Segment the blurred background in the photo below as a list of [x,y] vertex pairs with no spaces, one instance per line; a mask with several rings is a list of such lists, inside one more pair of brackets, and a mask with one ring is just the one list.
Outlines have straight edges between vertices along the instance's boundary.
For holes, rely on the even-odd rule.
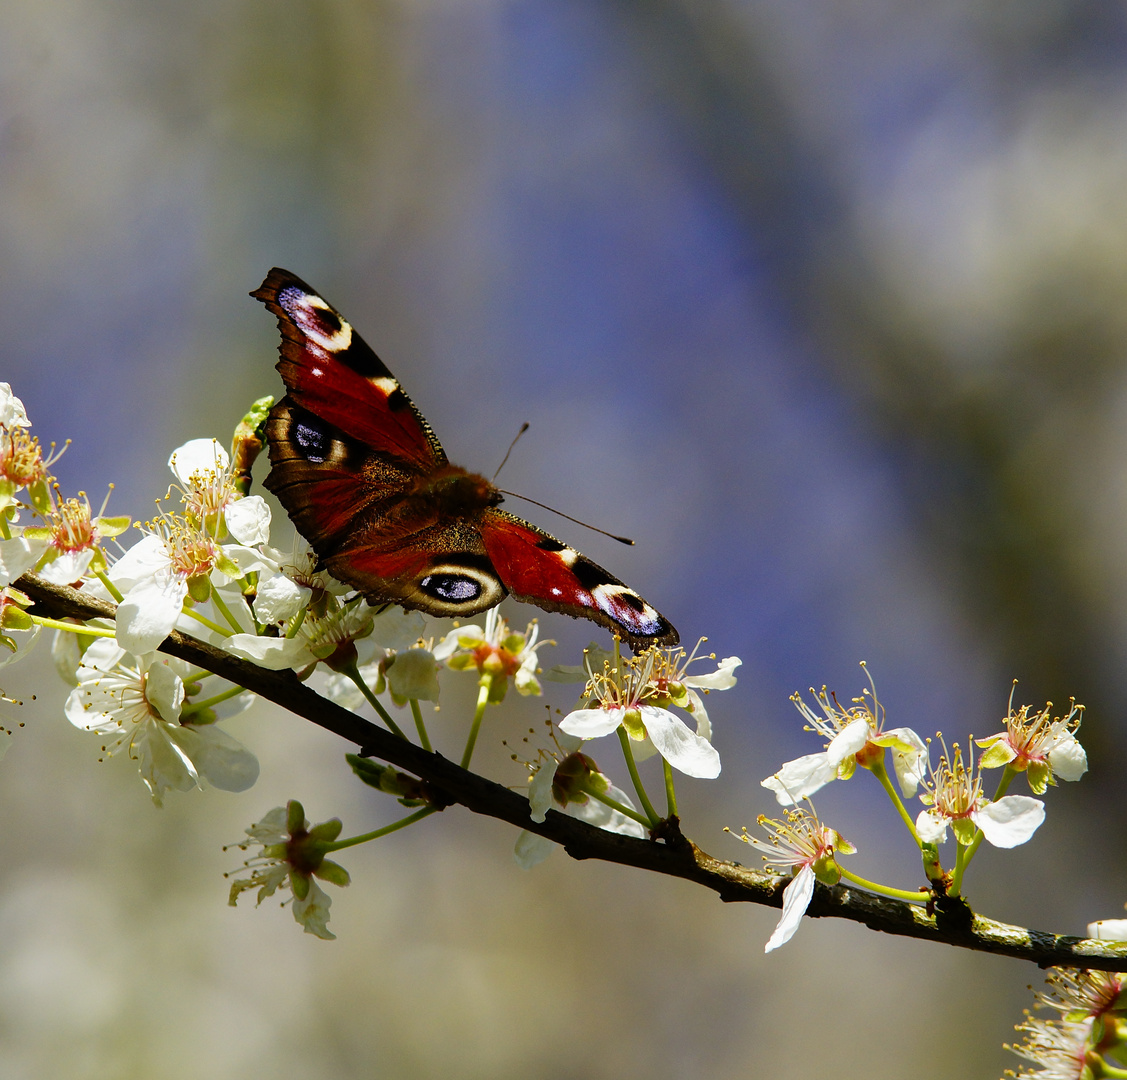
[[[228,436],[250,400],[278,389],[274,319],[246,295],[274,264],[294,270],[338,306],[398,375],[457,463],[491,474],[523,419],[533,425],[506,467],[504,485],[639,541],[631,550],[532,508],[513,506],[625,578],[693,640],[743,660],[738,688],[710,700],[723,777],[680,785],[685,831],[713,855],[755,862],[723,829],[778,810],[758,782],[788,759],[817,749],[786,697],[824,682],[845,701],[861,690],[866,660],[892,724],[961,741],[998,731],[1013,678],[1022,703],[1083,701],[1090,775],[1048,793],[1048,821],[1025,848],[979,853],[966,892],[982,914],[1063,934],[1122,911],[1125,729],[1127,410],[1127,13],[1113,0],[906,3],[902,0],[272,0],[10,0],[0,8],[0,375],[23,398],[41,441],[75,440],[56,468],[66,495],[116,485],[109,512],[145,518],[168,486],[167,454],[190,436]],[[781,952],[762,954],[776,911],[720,902],[690,885],[555,855],[530,873],[512,863],[513,831],[456,809],[344,858],[355,884],[333,892],[332,944],[302,934],[286,908],[227,908],[223,844],[288,797],[358,833],[394,819],[397,806],[352,782],[336,739],[264,704],[227,724],[263,761],[262,779],[248,794],[172,793],[156,811],[128,761],[97,762],[97,738],[73,730],[61,713],[66,692],[41,644],[37,661],[4,671],[3,689],[26,700],[0,786],[0,1078],[242,1077],[304,1072],[341,1078],[662,1077],[995,1077],[1018,1062],[1001,1049],[1040,975],[1028,965],[879,936],[852,924],[810,920]],[[914,889],[919,862],[870,776],[820,793],[818,812],[857,845],[856,873]],[[521,698],[489,712],[479,764],[502,783],[522,783],[502,744],[543,720],[541,704]],[[474,679],[450,674],[433,733],[450,756],[463,744]],[[575,662],[592,627],[545,615],[546,663]],[[622,781],[613,745],[594,753]],[[571,690],[553,687],[547,700],[568,708]],[[535,610],[507,605],[521,627]]]

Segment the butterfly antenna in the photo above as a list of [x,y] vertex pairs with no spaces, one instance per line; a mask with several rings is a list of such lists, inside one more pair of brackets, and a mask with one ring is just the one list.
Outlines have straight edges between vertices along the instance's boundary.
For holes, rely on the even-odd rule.
[[629,538],[611,533],[565,513],[531,498],[499,488],[502,494],[523,500],[538,506],[566,519],[626,545],[633,546],[635,542]]
[[492,479],[495,480],[507,462],[515,445],[530,426],[529,422],[523,422],[517,434],[512,441]]

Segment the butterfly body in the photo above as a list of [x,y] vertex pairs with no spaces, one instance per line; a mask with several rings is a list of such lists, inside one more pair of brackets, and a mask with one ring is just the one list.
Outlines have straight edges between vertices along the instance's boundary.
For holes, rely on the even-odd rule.
[[362,592],[372,604],[392,603],[440,616],[469,616],[493,606],[509,594],[548,610],[588,618],[617,632],[634,647],[678,642],[677,630],[635,592],[581,554],[531,524],[498,508],[504,496],[487,478],[451,464],[435,434],[388,369],[342,316],[294,274],[275,268],[254,294],[277,316],[282,335],[279,366],[288,394],[272,408],[266,427],[272,469],[264,485],[278,497],[329,573]]

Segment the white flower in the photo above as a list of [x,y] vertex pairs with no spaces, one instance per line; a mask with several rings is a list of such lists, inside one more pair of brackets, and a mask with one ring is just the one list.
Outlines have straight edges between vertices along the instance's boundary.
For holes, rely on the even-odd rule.
[[294,799],[284,807],[276,807],[265,815],[263,819],[245,830],[251,840],[238,844],[244,851],[253,843],[261,845],[261,852],[245,861],[244,866],[252,871],[250,878],[233,881],[228,902],[233,907],[243,891],[256,887],[258,905],[284,884],[289,885],[293,893],[291,909],[295,919],[309,933],[327,940],[336,938],[327,928],[331,899],[314,880],[315,876],[339,886],[347,886],[350,881],[347,871],[340,865],[324,857],[341,831],[341,821],[335,818],[312,827],[305,818],[302,805]]
[[271,517],[268,505],[260,496],[243,496],[237,489],[228,453],[215,439],[202,438],[192,440],[173,451],[167,464],[183,487],[183,501],[189,518],[211,535],[221,538],[220,519],[238,543],[249,546],[268,542]]
[[22,401],[12,393],[10,384],[0,381],[0,427],[10,429],[16,427],[26,428],[31,426]]
[[[559,755],[543,752],[540,760],[531,766],[535,771],[529,785],[530,818],[535,822],[543,822],[550,807],[607,831],[642,838],[649,834],[641,823],[601,801],[591,792],[595,791],[633,810],[634,804],[626,793],[612,784],[606,776],[599,772],[593,760],[578,751],[580,740],[563,735],[558,738]],[[514,858],[522,868],[529,869],[547,857],[555,845],[553,841],[524,829],[519,835],[514,850]]]
[[1098,921],[1088,924],[1087,931],[1089,938],[1101,940],[1127,941],[1127,919],[1108,919]]
[[198,599],[205,599],[210,595],[213,573],[219,586],[254,569],[253,550],[236,546],[221,546],[214,538],[185,519],[174,515],[163,515],[150,523],[142,539],[125,553],[110,569],[109,578],[123,595],[116,617],[117,639],[122,648],[136,656],[155,650],[175,626],[190,592]]
[[669,654],[653,646],[638,656],[620,660],[617,667],[606,665],[602,672],[591,673],[584,697],[593,706],[574,710],[559,724],[560,730],[582,739],[596,738],[610,734],[623,726],[632,740],[641,741],[647,739],[669,764],[687,775],[702,778],[713,778],[719,775],[721,767],[719,756],[706,737],[689,729],[687,725],[668,709],[649,702],[656,701],[673,704],[668,687],[654,682],[670,665]]
[[71,692],[64,707],[67,717],[78,728],[114,736],[103,748],[107,757],[124,747],[130,758],[138,762],[142,778],[158,807],[166,790],[189,790],[199,785],[201,777],[217,788],[239,792],[252,786],[258,775],[258,762],[252,753],[214,724],[198,725],[179,722],[186,692],[175,661],[165,662],[155,652],[138,658],[129,656],[111,639],[99,638],[88,648],[77,671],[78,685]]
[[776,774],[762,781],[761,785],[775,792],[777,800],[783,806],[794,805],[834,779],[849,779],[858,764],[867,769],[883,768],[885,749],[891,749],[893,767],[904,797],[914,795],[927,769],[928,749],[923,740],[910,728],[884,729],[885,713],[878,699],[870,676],[870,684],[849,708],[842,708],[824,686],[814,697],[823,715],[810,708],[797,692],[791,698],[810,729],[829,740],[825,750],[786,762]]
[[944,755],[927,784],[928,791],[919,798],[931,808],[921,812],[916,821],[916,830],[922,842],[934,844],[945,842],[948,824],[953,828],[959,845],[968,846],[974,842],[977,830],[981,830],[986,840],[995,847],[1011,848],[1027,842],[1043,821],[1045,815],[1043,802],[1027,796],[1008,795],[992,803],[982,794],[980,775],[975,773],[972,757],[969,767],[963,764],[960,748],[955,744],[953,760]]
[[1053,718],[1051,701],[1041,710],[1033,712],[1030,705],[1013,710],[1011,690],[1010,706],[1005,720],[1006,730],[975,742],[987,751],[980,757],[980,769],[1007,766],[1016,771],[1025,771],[1030,788],[1037,794],[1043,794],[1049,784],[1055,784],[1057,778],[1067,781],[1077,781],[1087,770],[1086,753],[1075,735],[1080,725],[1084,707],[1072,701],[1067,716]]
[[362,600],[344,607],[331,610],[321,618],[306,616],[293,637],[258,636],[250,633],[235,634],[220,641],[219,645],[236,656],[272,670],[302,669],[322,661],[335,670],[343,670],[356,660],[355,642],[370,635],[378,616],[366,601]]
[[503,700],[511,677],[519,694],[540,696],[541,688],[537,675],[537,650],[550,641],[538,641],[538,623],[534,619],[523,634],[510,632],[507,622],[494,607],[486,613],[484,629],[473,623],[454,629],[433,649],[437,660],[445,660],[452,670],[477,669],[481,675],[490,677],[489,701],[496,703]]
[[836,854],[852,854],[857,849],[833,829],[822,824],[814,814],[803,809],[794,809],[787,812],[785,821],[773,820],[760,815],[757,822],[773,834],[768,842],[749,836],[745,830],[739,838],[763,853],[764,862],[770,869],[791,871],[795,875],[784,890],[782,916],[765,946],[765,952],[770,952],[787,942],[796,932],[813,896],[816,880],[832,885],[840,881],[841,871],[836,862]]

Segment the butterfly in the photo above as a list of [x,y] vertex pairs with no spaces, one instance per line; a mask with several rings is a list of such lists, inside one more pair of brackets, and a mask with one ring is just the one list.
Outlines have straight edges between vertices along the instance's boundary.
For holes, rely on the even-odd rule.
[[592,620],[618,634],[634,649],[678,643],[678,632],[634,590],[581,554],[530,523],[498,508],[504,497],[489,479],[451,464],[432,429],[383,362],[333,307],[293,273],[274,267],[253,295],[277,316],[281,335],[279,369],[288,392],[271,410],[265,428],[272,468],[264,483],[281,501],[301,535],[313,546],[321,567],[377,605],[395,604],[441,617],[469,616],[492,607],[509,595],[547,610]]

